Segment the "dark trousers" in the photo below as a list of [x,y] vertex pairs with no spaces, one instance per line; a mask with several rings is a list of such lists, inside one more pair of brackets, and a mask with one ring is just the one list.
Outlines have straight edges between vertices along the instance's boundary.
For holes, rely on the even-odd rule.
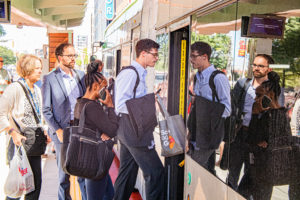
[[156,152],[155,148],[150,149],[147,147],[130,147],[126,145],[121,142],[120,153],[120,167],[118,176],[114,186],[115,190],[115,200],[125,200],[129,199],[132,192],[133,193],[139,166],[143,172],[145,182],[146,192],[146,200],[159,200],[163,199],[163,190],[164,186],[163,179],[163,166]]
[[[41,157],[39,156],[28,156],[28,160],[30,164],[34,177],[35,190],[25,195],[25,200],[38,200],[39,198],[40,193],[41,189],[42,176],[41,165]],[[16,199],[12,198],[6,197],[6,200],[14,200]],[[17,200],[19,199],[21,198],[17,198]]]
[[[60,200],[71,200],[70,191],[70,176],[64,172],[61,166],[61,148],[62,144],[58,139],[56,135],[57,134],[49,134],[51,138],[54,143],[56,153],[56,157],[59,175],[59,179],[58,198]],[[78,177],[77,178],[81,192],[82,200],[87,200],[86,193],[85,182],[84,178]]]
[[245,174],[247,174],[249,169],[249,152],[247,144],[245,142],[243,131],[239,131],[237,136],[234,142],[230,144],[229,155],[229,166],[228,168],[229,172],[227,180],[228,181],[228,185],[232,187],[236,191],[238,187],[238,183],[240,175],[240,174],[243,164],[244,163],[245,163],[244,172],[245,180],[240,182],[243,184],[247,184],[247,180],[245,179],[249,176]]
[[110,176],[108,173],[105,177],[99,180],[85,179],[86,189],[87,195],[87,199],[90,200],[112,200],[114,195],[114,191]]
[[191,157],[194,160],[203,167],[209,171],[213,174],[215,175],[215,172],[216,174],[214,167],[215,169],[215,150],[213,149],[207,149],[209,150],[203,149],[198,150],[192,149],[190,149],[188,153]]

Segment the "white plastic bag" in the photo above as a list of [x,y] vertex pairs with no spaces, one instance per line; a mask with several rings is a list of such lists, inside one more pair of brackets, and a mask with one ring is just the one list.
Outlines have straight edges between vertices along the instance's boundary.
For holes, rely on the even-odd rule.
[[22,145],[17,149],[15,146],[15,152],[10,164],[9,172],[4,186],[4,191],[7,196],[13,198],[18,198],[22,196],[35,190],[33,173],[28,160],[27,157],[25,150]]

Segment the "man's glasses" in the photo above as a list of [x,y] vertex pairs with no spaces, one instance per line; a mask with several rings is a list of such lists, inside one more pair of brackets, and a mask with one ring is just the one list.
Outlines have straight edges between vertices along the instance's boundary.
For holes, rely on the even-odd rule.
[[198,57],[199,56],[203,56],[199,54],[191,54],[190,57],[192,59],[194,59]]
[[260,65],[252,64],[252,68],[256,68],[256,67],[260,68],[264,68],[268,66]]
[[157,57],[158,59],[159,55],[158,53],[154,53],[147,51],[146,52],[150,54],[154,57]]
[[79,56],[76,54],[72,54],[74,55],[62,55],[60,56],[65,56],[69,58],[69,59],[73,58],[77,58]]

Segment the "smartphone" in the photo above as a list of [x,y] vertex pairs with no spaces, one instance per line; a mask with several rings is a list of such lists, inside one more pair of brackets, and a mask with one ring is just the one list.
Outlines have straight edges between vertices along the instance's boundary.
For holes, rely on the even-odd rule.
[[270,107],[270,104],[272,101],[268,96],[264,95],[262,99],[262,106],[263,108],[267,108]]
[[99,91],[99,96],[101,100],[102,98],[103,102],[106,98],[106,87],[104,87]]
[[155,94],[159,94],[161,90],[161,88],[159,88],[155,93]]

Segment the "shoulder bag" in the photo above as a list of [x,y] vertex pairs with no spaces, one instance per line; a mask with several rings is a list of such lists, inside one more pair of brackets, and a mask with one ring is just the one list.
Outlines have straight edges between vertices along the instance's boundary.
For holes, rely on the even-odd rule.
[[[22,129],[21,128],[14,118],[13,117],[14,122],[22,135],[26,136],[26,140],[22,142],[25,150],[28,156],[41,156],[45,152],[47,144],[47,138],[42,127],[26,127]],[[40,124],[40,121],[29,97],[27,89],[23,86],[23,84],[18,81],[18,82],[22,88],[26,96],[33,111],[34,117],[35,120],[37,125]],[[12,140],[10,140],[8,148],[8,154],[7,156],[8,160],[11,160],[14,153],[14,145]]]
[[79,126],[74,126],[66,127],[63,132],[63,142],[61,152],[61,164],[64,171],[68,174],[90,179],[98,180],[104,177],[108,172],[114,157],[114,154],[112,150],[113,142],[110,140],[106,141],[102,141],[101,137],[101,133],[84,127],[85,123],[85,110],[89,103],[86,103],[83,108],[80,114],[79,122]]

